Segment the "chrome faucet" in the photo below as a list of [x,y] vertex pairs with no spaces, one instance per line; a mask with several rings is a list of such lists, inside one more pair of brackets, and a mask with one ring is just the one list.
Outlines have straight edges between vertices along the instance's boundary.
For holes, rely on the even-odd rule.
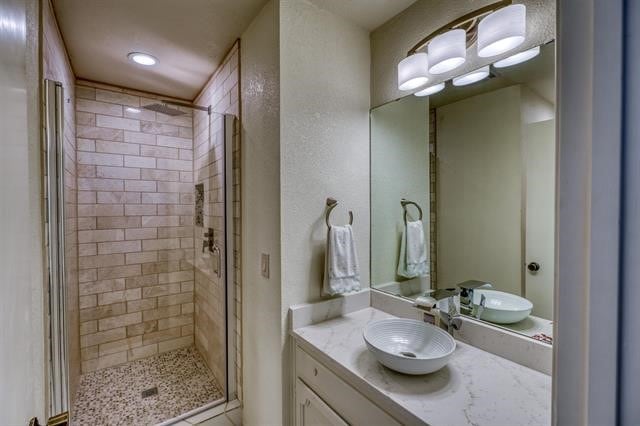
[[455,296],[460,295],[460,290],[453,288],[449,288],[447,289],[443,289],[431,290],[425,293],[425,296],[419,305],[416,300],[414,306],[418,308],[432,313],[435,307],[436,309],[437,301],[447,299],[447,305],[446,320],[447,330],[449,334],[453,335],[454,331],[462,329],[462,319],[455,302]]
[[475,315],[475,318],[479,320],[481,319],[481,317],[486,305],[486,296],[483,294],[481,294],[481,298],[480,303],[477,308]]
[[[469,280],[456,285],[460,288],[460,299],[461,311],[467,314],[472,315],[473,311],[474,299],[474,290],[485,287],[491,288],[491,284],[485,281],[473,280]],[[484,309],[484,305],[482,305],[482,310]]]
[[454,295],[448,297],[447,301],[448,307],[447,330],[450,335],[453,336],[454,332],[461,329],[462,325],[462,319],[460,313],[457,308],[455,302]]

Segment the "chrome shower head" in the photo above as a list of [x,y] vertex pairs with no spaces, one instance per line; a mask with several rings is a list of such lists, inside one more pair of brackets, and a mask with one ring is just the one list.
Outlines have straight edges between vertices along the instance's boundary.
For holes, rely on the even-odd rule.
[[156,103],[152,104],[144,105],[143,108],[149,110],[157,112],[171,116],[177,116],[184,115],[187,113],[176,108],[170,106],[165,103]]

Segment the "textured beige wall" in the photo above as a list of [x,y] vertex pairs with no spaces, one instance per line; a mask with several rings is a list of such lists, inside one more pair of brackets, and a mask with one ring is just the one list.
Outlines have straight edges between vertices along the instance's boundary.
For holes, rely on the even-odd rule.
[[88,372],[193,344],[193,295],[194,283],[193,268],[188,261],[193,258],[193,143],[191,110],[185,109],[186,115],[174,117],[142,109],[136,113],[126,109],[156,102],[151,95],[100,85],[93,87],[81,82],[76,89],[76,104],[78,183],[79,296],[82,372]]
[[75,124],[75,78],[49,0],[43,3],[43,44],[42,49],[44,78],[60,82],[63,86],[65,100],[63,113],[64,117],[64,143],[63,147],[64,157],[64,192],[65,246],[66,302],[66,311],[68,338],[69,391],[72,407],[79,380],[81,364],[80,353],[78,286],[77,204],[77,178]]
[[[280,143],[279,32],[279,8],[277,0],[271,0],[264,7],[241,37],[241,134],[242,138],[241,165],[243,192],[242,212],[243,224],[242,267],[243,286],[242,307],[243,329],[242,337],[243,357],[243,425],[282,425],[281,372],[282,348],[280,268]],[[263,278],[260,273],[260,253],[268,253],[271,257],[270,278]]]
[[[280,145],[282,277],[282,311],[281,332],[285,342],[282,358],[283,381],[283,408],[287,416],[291,416],[292,377],[287,318],[289,307],[294,304],[321,300],[321,294],[327,230],[325,220],[326,197],[335,197],[340,204],[332,213],[332,224],[345,224],[348,220],[348,210],[353,211],[355,240],[359,259],[361,284],[364,289],[369,286],[369,84],[370,56],[369,33],[356,24],[306,1],[282,0],[280,4]],[[285,417],[284,422],[292,422],[291,417]]]
[[[368,154],[369,66],[369,33],[357,25],[305,1],[274,1],[268,3],[242,37],[242,162],[244,243],[243,248],[243,341],[244,397],[243,422],[247,424],[288,424],[290,420],[290,360],[288,356],[287,312],[290,305],[320,299],[326,228],[324,221],[325,200],[330,195],[341,202],[333,217],[337,224],[345,220],[347,210],[353,210],[362,275],[363,288],[369,284],[369,158]],[[270,254],[270,278],[263,278],[260,273],[260,253]]]
[[280,25],[281,107],[281,179],[283,291],[283,305],[284,315],[291,304],[320,300],[327,230],[324,222],[326,197],[335,197],[340,205],[332,213],[332,223],[341,224],[348,222],[348,209],[354,213],[354,229],[359,259],[362,287],[369,286],[369,33],[357,25],[305,1],[282,1]]
[[195,256],[196,261],[195,280],[195,343],[220,384],[225,383],[225,294],[224,281],[213,273],[213,260],[208,252],[204,254],[201,249],[207,228],[213,228],[216,239],[221,250],[222,269],[234,281],[230,289],[234,293],[235,303],[231,308],[236,318],[234,344],[228,351],[236,351],[236,381],[239,397],[241,397],[241,284],[240,263],[240,192],[239,167],[240,143],[237,119],[234,127],[233,160],[234,174],[233,178],[234,202],[234,252],[234,271],[226,271],[224,263],[226,247],[222,243],[224,238],[225,188],[224,175],[225,171],[224,150],[223,114],[230,114],[239,117],[239,46],[237,42],[194,102],[199,105],[212,107],[213,114],[209,116],[205,111],[194,111],[194,183],[204,183],[203,226],[194,226]]
[[[376,106],[407,95],[407,92],[399,91],[397,87],[397,63],[405,57],[408,50],[424,37],[441,26],[469,12],[495,2],[494,0],[419,0],[404,11],[375,30],[371,34],[371,105]],[[523,50],[555,39],[555,0],[523,0],[517,2],[527,5],[527,39],[517,50]],[[429,84],[444,81],[510,55],[512,52],[493,58],[478,58],[475,47],[467,51],[467,62],[460,68],[432,79]]]

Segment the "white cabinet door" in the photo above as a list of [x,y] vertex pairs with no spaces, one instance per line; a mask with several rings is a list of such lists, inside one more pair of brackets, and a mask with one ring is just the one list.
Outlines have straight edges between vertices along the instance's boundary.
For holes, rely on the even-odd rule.
[[329,406],[299,379],[296,379],[296,426],[347,426],[348,424]]

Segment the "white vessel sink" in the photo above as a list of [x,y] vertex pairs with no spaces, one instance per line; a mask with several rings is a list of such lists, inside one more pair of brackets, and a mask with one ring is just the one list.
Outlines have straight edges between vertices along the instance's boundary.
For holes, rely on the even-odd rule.
[[364,339],[368,348],[379,362],[391,369],[402,373],[416,375],[431,373],[444,367],[455,350],[455,340],[443,330],[431,325],[415,320],[395,318],[370,322],[364,330]]
[[494,323],[501,324],[509,324],[518,322],[528,317],[532,310],[533,304],[528,300],[522,297],[508,293],[495,290],[477,289],[473,291],[473,303],[476,310],[481,301],[482,295],[486,296],[485,306],[481,314],[480,319]]

